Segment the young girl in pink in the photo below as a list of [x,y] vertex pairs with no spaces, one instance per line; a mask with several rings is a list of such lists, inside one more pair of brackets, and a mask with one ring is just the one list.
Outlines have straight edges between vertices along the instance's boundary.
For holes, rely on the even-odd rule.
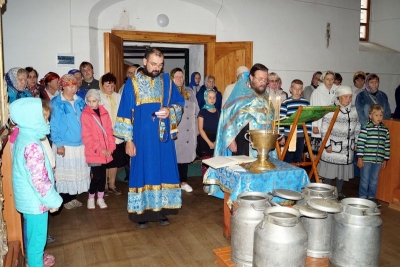
[[102,209],[108,208],[104,200],[104,195],[106,176],[106,168],[105,164],[112,161],[112,153],[116,148],[110,116],[105,108],[99,104],[100,100],[100,91],[95,89],[90,89],[85,96],[86,103],[87,105],[82,112],[81,118],[82,126],[82,138],[85,148],[86,161],[91,167],[92,173],[92,177],[89,189],[89,195],[87,203],[87,208],[91,210],[95,209],[95,194],[97,191],[97,205]]

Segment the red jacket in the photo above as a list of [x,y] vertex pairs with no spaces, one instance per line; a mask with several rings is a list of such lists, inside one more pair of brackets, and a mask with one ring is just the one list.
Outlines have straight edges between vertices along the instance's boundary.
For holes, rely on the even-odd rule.
[[[105,149],[112,151],[114,151],[116,147],[115,140],[113,133],[112,123],[108,112],[103,106],[99,105],[100,117],[87,105],[82,112],[81,118],[82,130],[82,138],[85,148],[86,163],[99,163],[104,164],[112,161],[112,156],[106,157],[101,151]],[[101,128],[97,122],[96,122],[95,118],[101,123],[106,133],[105,135]]]

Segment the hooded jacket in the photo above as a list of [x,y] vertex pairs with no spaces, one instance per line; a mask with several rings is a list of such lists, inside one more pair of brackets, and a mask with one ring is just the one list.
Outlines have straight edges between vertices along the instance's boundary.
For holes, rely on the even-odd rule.
[[[40,139],[45,137],[49,132],[49,126],[45,121],[43,116],[41,99],[37,98],[22,98],[13,102],[10,106],[10,116],[14,122],[18,125],[19,133],[17,137],[13,148],[12,171],[12,179],[14,198],[16,208],[20,213],[29,214],[41,214],[50,209],[58,208],[62,203],[62,199],[55,189],[54,184],[54,178],[51,164]],[[28,117],[25,110],[29,110],[29,115]]]
[[[102,150],[106,149],[112,152],[116,149],[115,139],[113,135],[113,130],[111,120],[109,115],[107,111],[103,106],[99,105],[100,117],[88,106],[85,107],[82,113],[81,119],[82,125],[82,139],[85,146],[85,154],[87,163],[99,163],[104,164],[113,160],[112,156],[106,157],[102,152]],[[105,134],[99,124],[101,124],[105,132]]]

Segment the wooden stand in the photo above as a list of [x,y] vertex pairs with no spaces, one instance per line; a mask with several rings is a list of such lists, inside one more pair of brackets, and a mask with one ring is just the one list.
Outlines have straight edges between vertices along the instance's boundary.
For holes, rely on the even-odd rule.
[[8,243],[8,252],[4,257],[3,262],[3,266],[6,267],[22,267],[26,266],[25,263],[25,259],[22,253],[21,244],[19,241],[13,241]]
[[[340,110],[339,107],[327,107],[326,112],[320,115],[324,115],[329,112],[334,111],[334,114],[329,126],[326,134],[323,140],[319,149],[318,154],[315,159],[313,152],[311,144],[306,125],[306,122],[309,122],[308,117],[303,115],[303,111],[307,108],[313,108],[300,106],[296,112],[289,118],[288,122],[285,123],[285,119],[281,123],[282,126],[297,125],[302,125],[304,135],[308,152],[310,158],[310,162],[306,162],[292,163],[293,165],[305,167],[306,166],[311,166],[311,169],[308,175],[311,181],[312,176],[314,175],[316,182],[320,183],[317,167],[319,161],[331,132],[335,122]],[[292,127],[290,131],[284,146],[282,153],[278,140],[276,144],[276,149],[279,159],[282,160],[284,159],[289,147],[289,145],[295,131],[297,131],[297,127]],[[322,118],[322,116],[317,116],[314,120]]]
[[[216,263],[221,267],[235,267],[236,265],[232,263],[231,258],[231,248],[230,246],[228,247],[217,248],[213,250],[213,251],[216,256]],[[329,267],[329,259],[327,258],[315,258],[307,257],[306,262],[306,267]]]
[[2,160],[1,172],[3,176],[2,180],[3,184],[4,204],[3,216],[7,226],[7,231],[8,241],[18,241],[23,245],[22,228],[22,218],[20,213],[18,213],[15,207],[13,195],[12,182],[11,178],[12,176],[12,164],[10,147],[10,143],[8,141],[6,145],[3,149]]
[[390,159],[387,163],[387,166],[385,170],[381,170],[379,174],[378,186],[376,196],[376,198],[385,202],[391,203],[389,207],[400,211],[400,169],[399,171],[400,163],[400,153],[397,152],[397,150],[400,146],[400,120],[384,120],[383,122],[388,128],[390,132]]

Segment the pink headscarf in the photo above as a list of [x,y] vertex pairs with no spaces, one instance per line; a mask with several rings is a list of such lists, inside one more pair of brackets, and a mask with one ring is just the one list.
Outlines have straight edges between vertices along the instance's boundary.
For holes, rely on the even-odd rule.
[[59,84],[61,88],[63,88],[67,86],[73,85],[77,85],[77,82],[75,76],[70,74],[64,74],[59,80]]

